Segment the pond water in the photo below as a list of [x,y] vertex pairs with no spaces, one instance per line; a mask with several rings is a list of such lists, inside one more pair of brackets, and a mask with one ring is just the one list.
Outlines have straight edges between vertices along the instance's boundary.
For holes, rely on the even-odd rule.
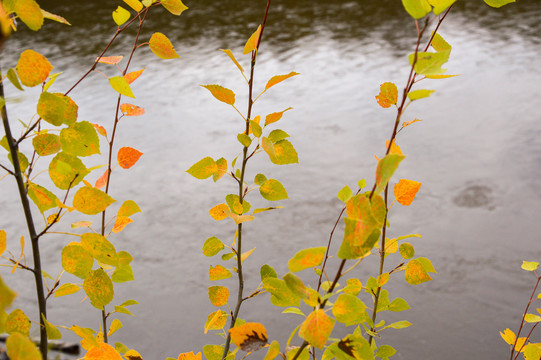
[[[438,90],[432,97],[409,106],[405,120],[423,119],[400,133],[397,141],[407,156],[396,176],[423,182],[415,203],[406,208],[395,205],[390,214],[390,237],[419,232],[424,238],[413,240],[417,255],[430,258],[438,271],[432,282],[417,286],[406,285],[401,274],[390,280],[390,296],[406,298],[413,310],[379,316],[387,321],[406,319],[414,324],[406,330],[389,330],[377,344],[392,344],[398,351],[394,359],[488,359],[505,357],[509,349],[497,332],[508,327],[516,329],[535,280],[520,268],[521,260],[540,260],[541,150],[541,3],[537,0],[523,0],[498,10],[487,7],[481,0],[458,2],[439,31],[454,48],[447,69],[458,78],[420,83],[419,87]],[[204,156],[233,158],[240,152],[236,136],[244,124],[233,110],[217,101],[198,85],[218,83],[234,90],[241,105],[247,92],[241,76],[220,48],[231,48],[246,69],[250,60],[240,55],[245,41],[262,19],[265,1],[185,1],[191,9],[178,18],[160,10],[150,16],[142,35],[145,40],[156,30],[169,37],[183,59],[163,61],[144,48],[136,53],[133,69],[147,68],[133,87],[137,99],[132,102],[147,109],[145,116],[122,119],[115,145],[132,146],[145,153],[134,168],[113,172],[110,193],[118,200],[135,199],[144,211],[122,232],[110,238],[117,248],[131,252],[136,281],[116,286],[115,304],[133,298],[141,303],[132,309],[136,317],[120,316],[125,326],[112,338],[138,349],[145,359],[160,359],[200,348],[207,343],[220,343],[221,338],[202,332],[206,316],[215,309],[207,300],[208,267],[217,261],[201,255],[203,241],[214,234],[225,242],[232,241],[235,228],[231,222],[214,222],[206,211],[236,189],[232,180],[198,181],[184,171]],[[373,155],[381,156],[395,117],[393,111],[379,108],[374,99],[382,82],[391,81],[403,88],[408,73],[407,54],[414,49],[415,26],[398,1],[336,1],[280,0],[273,2],[256,69],[256,87],[260,90],[271,76],[296,71],[302,74],[272,89],[256,103],[255,112],[262,115],[292,107],[278,124],[288,133],[299,154],[299,164],[277,167],[262,154],[249,163],[248,179],[260,172],[281,181],[290,195],[282,210],[266,213],[245,226],[245,249],[257,248],[245,262],[248,293],[259,284],[258,264],[269,263],[281,274],[287,273],[287,261],[299,248],[324,246],[342,205],[335,195],[346,183],[352,187],[363,177],[372,184],[376,162]],[[66,91],[89,67],[116,30],[110,15],[115,6],[105,1],[82,2],[51,0],[39,2],[46,10],[63,15],[74,24],[71,28],[50,22],[38,34],[22,29],[4,47],[1,62],[3,69],[15,66],[19,53],[28,47],[43,53],[62,75],[51,90]],[[79,118],[111,128],[116,96],[103,76],[95,73],[70,95],[79,105]],[[284,342],[299,319],[297,314],[281,315],[264,294],[245,304],[240,317],[266,324],[270,338]],[[100,313],[78,294],[49,301],[49,318],[55,324],[99,327]],[[7,230],[10,248],[18,252],[17,237],[26,233],[13,179],[5,178],[0,187],[0,228]],[[34,113],[37,92],[28,90],[22,93],[7,85],[10,119],[27,121]],[[1,277],[20,294],[16,305],[33,312],[33,278],[19,271],[12,276],[6,268]],[[61,271],[59,253],[72,237],[52,235],[41,241],[46,271],[53,275]],[[374,258],[354,271],[354,276],[365,279],[379,270]],[[125,54],[133,39],[124,35],[107,55]],[[109,76],[115,75],[112,67],[104,65],[98,68]],[[88,163],[103,164],[105,157],[92,156]],[[252,207],[268,204],[251,195]],[[330,260],[329,274],[334,273],[339,261]],[[388,270],[398,264],[399,259],[388,258]],[[87,177],[93,183],[102,173],[98,170]],[[313,284],[316,275],[306,273],[302,278]],[[343,235],[338,231],[334,241],[337,246]],[[73,221],[82,219],[81,215],[71,214]],[[46,173],[40,183],[48,185]],[[76,281],[66,274],[63,281]]]

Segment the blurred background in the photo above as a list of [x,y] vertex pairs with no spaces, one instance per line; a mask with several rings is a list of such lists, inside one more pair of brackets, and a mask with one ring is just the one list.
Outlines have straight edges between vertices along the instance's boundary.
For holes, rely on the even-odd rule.
[[[392,344],[398,351],[393,359],[488,359],[505,357],[509,349],[497,333],[509,326],[515,332],[534,283],[534,276],[520,269],[521,260],[540,261],[541,91],[541,3],[537,0],[523,0],[496,10],[478,0],[457,2],[439,31],[453,47],[447,73],[462,75],[448,80],[425,80],[415,87],[438,90],[429,98],[411,104],[403,120],[422,119],[400,133],[397,142],[406,156],[392,182],[405,177],[424,183],[414,203],[405,209],[396,203],[389,216],[391,237],[420,232],[424,238],[411,240],[417,255],[430,258],[437,270],[433,281],[417,286],[406,285],[401,272],[392,277],[388,287],[391,298],[404,297],[413,309],[397,314],[381,313],[377,319],[410,321],[414,325],[404,330],[387,330],[377,344]],[[250,56],[241,56],[244,43],[262,20],[266,1],[213,0],[184,1],[190,9],[177,18],[160,8],[151,12],[142,33],[144,42],[157,30],[169,37],[182,59],[161,61],[144,46],[137,51],[131,70],[146,69],[132,87],[137,99],[123,99],[146,109],[146,115],[121,119],[115,142],[116,149],[128,145],[145,153],[131,170],[117,168],[112,175],[110,192],[117,201],[107,214],[113,215],[124,200],[134,199],[143,210],[123,232],[109,237],[118,250],[130,251],[136,281],[115,286],[115,305],[132,298],[141,303],[131,309],[135,316],[119,315],[124,327],[111,338],[138,350],[145,359],[162,359],[188,351],[199,351],[205,343],[221,344],[222,338],[202,332],[207,315],[216,309],[208,301],[208,268],[219,260],[202,256],[203,241],[213,235],[231,244],[236,226],[229,220],[217,222],[208,216],[208,209],[224,200],[225,194],[237,192],[235,183],[226,176],[215,185],[211,180],[198,181],[184,171],[204,156],[225,157],[229,163],[242,151],[235,135],[244,129],[243,121],[232,108],[215,100],[200,84],[220,84],[236,91],[238,109],[246,109],[247,86],[235,66],[219,48],[230,48],[247,70]],[[331,1],[275,0],[272,4],[256,68],[255,89],[262,89],[271,76],[295,71],[302,74],[271,88],[254,106],[256,116],[293,107],[273,128],[285,129],[299,154],[299,165],[275,166],[262,153],[248,163],[248,180],[260,173],[283,182],[291,199],[280,202],[285,209],[264,213],[245,226],[244,249],[257,248],[244,263],[248,293],[259,285],[259,264],[270,264],[282,275],[287,272],[287,260],[302,248],[324,246],[342,205],[335,195],[345,184],[354,188],[361,177],[373,184],[376,159],[385,153],[385,140],[390,137],[395,115],[393,109],[382,109],[375,101],[381,82],[392,81],[402,90],[409,71],[407,55],[415,49],[416,26],[398,0],[335,0]],[[0,60],[3,70],[15,66],[20,52],[30,47],[46,56],[58,72],[64,72],[49,91],[64,92],[87,71],[117,29],[110,14],[122,1],[97,1],[41,0],[40,6],[71,21],[71,27],[48,21],[37,34],[22,27],[5,45]],[[95,72],[69,95],[79,104],[79,119],[100,124],[111,132],[117,96],[104,77]],[[53,324],[99,328],[101,313],[90,305],[82,293],[49,300],[49,319]],[[301,318],[293,314],[281,315],[264,294],[244,304],[240,317],[265,324],[270,338],[284,342]],[[14,180],[8,176],[0,184],[0,227],[8,233],[8,250],[19,253],[18,237],[27,234]],[[29,273],[1,268],[3,280],[19,293],[15,304],[36,320],[34,282]],[[39,95],[35,88],[20,92],[6,83],[9,116],[17,135],[21,130],[16,120],[30,121]],[[51,234],[41,240],[45,270],[54,277],[61,271],[60,250],[75,237]],[[128,55],[136,28],[123,34],[106,55]],[[349,274],[364,281],[378,272],[376,256]],[[104,142],[101,154],[84,159],[88,166],[106,163]],[[67,231],[71,222],[93,218],[72,212],[64,221]],[[97,69],[109,76],[120,75],[113,66],[100,64]],[[306,269],[301,278],[316,287],[317,275]],[[269,204],[253,193],[247,198],[256,208]],[[400,262],[398,254],[386,260],[387,272]],[[328,270],[333,275],[340,261],[331,258]],[[92,184],[103,172],[99,169],[86,177]],[[342,237],[342,225],[334,236],[334,251]],[[37,182],[47,187],[51,183],[45,172]],[[236,292],[236,280],[219,281]],[[45,169],[49,159],[39,159],[37,168]],[[65,331],[65,340],[76,341],[77,337]],[[78,281],[66,273],[63,282]],[[31,152],[29,140],[21,148]],[[334,337],[345,333],[338,326]],[[265,352],[252,355],[261,360]],[[9,163],[4,153],[0,163]]]

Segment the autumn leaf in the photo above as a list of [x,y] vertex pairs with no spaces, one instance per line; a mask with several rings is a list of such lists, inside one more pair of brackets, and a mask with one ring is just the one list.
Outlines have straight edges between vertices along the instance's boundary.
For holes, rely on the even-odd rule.
[[180,353],[177,360],[202,360],[202,355],[200,351],[198,354],[194,354],[193,352],[189,352],[189,353]]
[[59,126],[63,124],[70,125],[74,124],[76,122],[78,114],[78,106],[70,97],[60,93],[55,93],[43,92],[38,100],[37,111],[38,115],[44,120],[55,126]]
[[109,77],[109,82],[112,88],[120,94],[126,96],[133,98],[135,98],[135,97],[126,79],[122,76],[115,76],[110,78]]
[[42,133],[35,136],[32,140],[32,142],[34,149],[39,156],[46,156],[54,154],[61,150],[61,145],[59,136],[55,134]]
[[415,197],[421,186],[422,183],[411,180],[404,179],[400,179],[400,180],[394,187],[394,194],[396,199],[401,205],[408,206],[411,204]]
[[330,335],[334,326],[335,320],[328,317],[323,309],[317,309],[308,316],[302,324],[299,330],[299,336],[315,347],[322,349]]
[[200,85],[210,91],[213,96],[218,100],[230,105],[234,105],[235,101],[235,93],[231,90],[221,86],[219,85],[214,84],[210,85]]
[[398,92],[397,88],[395,84],[390,82],[384,82],[380,87],[380,93],[376,97],[378,104],[384,108],[388,108],[392,105],[396,105],[397,102]]
[[432,11],[432,8],[427,0],[402,0],[403,5],[407,12],[415,19],[419,19],[425,16]]
[[131,16],[130,12],[124,8],[120,6],[119,5],[115,11],[113,11],[112,16],[115,23],[119,26],[123,25]]
[[6,341],[7,355],[10,359],[17,360],[42,360],[42,355],[34,344],[27,336],[17,333],[16,333],[9,336]]
[[36,205],[42,214],[43,213],[52,208],[56,207],[56,202],[57,198],[56,195],[51,192],[45,188],[39,185],[32,183],[28,183],[28,195],[31,199]]
[[267,90],[273,86],[287,79],[297,75],[301,75],[298,73],[293,71],[288,74],[282,75],[277,75],[272,77],[267,83],[265,87],[265,90]]
[[265,328],[262,324],[258,323],[249,322],[239,326],[234,327],[228,330],[232,340],[238,348],[246,352],[251,352],[256,351],[260,349],[266,345],[268,341],[267,333]]
[[227,204],[219,204],[210,209],[209,212],[210,216],[214,219],[218,221],[222,220],[228,217],[228,213],[230,212],[229,207]]
[[[83,284],[83,288],[85,292],[90,300],[93,306],[100,310],[104,309],[104,306],[110,303],[113,299],[114,295],[113,284],[110,277],[105,272],[101,267],[99,269],[92,271],[90,275],[84,280]],[[112,358],[107,358],[109,360]]]
[[146,112],[145,111],[144,109],[135,105],[125,103],[120,105],[120,109],[122,113],[126,116],[137,116],[142,115]]
[[205,157],[190,167],[186,172],[198,179],[205,179],[211,176],[217,172],[218,168],[217,163],[210,157]]
[[8,334],[19,333],[28,336],[30,331],[31,325],[30,321],[26,314],[20,309],[15,309],[5,318],[4,329]]
[[[15,0],[14,10],[15,12],[23,23],[28,26],[31,30],[35,31],[39,30],[42,26],[44,21],[44,15],[37,2],[33,0]],[[5,4],[8,1],[4,1]]]
[[90,215],[95,215],[103,211],[111,204],[116,201],[104,192],[98,189],[88,186],[86,186],[79,189],[76,193],[73,200],[73,206],[79,211],[85,214]]
[[74,244],[70,244],[64,247],[61,254],[62,258],[62,267],[65,271],[78,277],[84,279],[88,276],[92,268],[94,262],[94,258],[82,245],[75,243]]
[[162,6],[167,9],[170,13],[177,16],[181,15],[182,12],[188,9],[188,7],[183,4],[181,0],[161,0],[160,2]]
[[244,73],[244,70],[241,65],[240,65],[230,49],[221,49],[222,51],[228,55],[228,56],[234,63],[241,72],[242,73]]
[[134,81],[142,74],[145,69],[144,67],[143,69],[131,72],[124,75],[124,77],[126,80],[128,84],[130,84]]
[[232,276],[231,272],[221,265],[217,265],[214,267],[210,266],[209,271],[209,277],[210,281],[213,281],[226,279]]
[[243,52],[243,54],[247,54],[251,52],[252,51],[256,50],[261,32],[261,25],[259,25],[257,29],[250,37],[246,43]]
[[97,59],[97,62],[107,64],[115,65],[119,63],[123,58],[123,56],[111,56],[109,57],[101,57]]
[[149,41],[149,46],[151,50],[154,54],[160,58],[164,59],[168,59],[181,58],[176,52],[170,40],[163,34],[159,32],[155,32],[151,37]]
[[117,233],[121,231],[129,224],[133,222],[134,221],[130,218],[126,216],[117,216],[117,217],[113,226],[112,232],[115,233]]
[[406,266],[405,277],[406,282],[412,285],[416,285],[432,280],[432,279],[425,268],[423,266],[418,260],[410,260]]
[[276,201],[286,199],[288,199],[288,195],[286,190],[282,184],[278,180],[272,179],[268,179],[261,185],[259,189],[260,193],[264,199],[271,201]]
[[264,125],[266,126],[272,123],[279,121],[282,117],[285,111],[287,111],[292,109],[294,109],[290,107],[280,112],[275,112],[267,115],[265,119],[265,123]]
[[131,168],[139,159],[143,154],[143,153],[133,148],[129,147],[122,147],[118,152],[117,159],[119,164],[122,168],[127,169]]
[[123,0],[124,2],[134,10],[138,12],[142,10],[143,8],[143,4],[138,0]]
[[310,248],[301,250],[295,254],[295,256],[288,261],[288,267],[289,271],[293,272],[297,272],[305,269],[314,267],[320,265],[323,260],[326,251],[326,247],[318,247],[314,248]]
[[400,163],[405,157],[404,155],[394,154],[388,154],[378,162],[376,173],[376,185],[375,194],[380,194],[384,189],[388,183]]
[[84,360],[123,360],[122,357],[115,348],[108,344],[104,343],[99,343],[98,347],[93,347],[84,355]]
[[212,304],[213,305],[218,307],[226,304],[228,300],[229,296],[229,290],[227,287],[219,286],[212,286],[208,288],[208,295],[209,299]]
[[81,288],[77,285],[69,283],[66,283],[57,288],[55,292],[55,297],[59,297],[69,295],[78,292]]
[[132,200],[128,200],[123,203],[118,211],[118,216],[130,216],[141,211],[140,207]]
[[92,124],[98,133],[99,134],[105,137],[107,136],[107,133],[104,127],[97,124]]
[[109,175],[109,171],[107,168],[104,173],[98,178],[95,184],[95,188],[100,189],[104,187],[107,183],[108,173]]
[[61,130],[60,135],[60,141],[63,151],[66,153],[81,157],[89,156],[95,154],[100,154],[99,147],[99,139],[95,127],[87,121],[81,121],[73,124],[68,127]]

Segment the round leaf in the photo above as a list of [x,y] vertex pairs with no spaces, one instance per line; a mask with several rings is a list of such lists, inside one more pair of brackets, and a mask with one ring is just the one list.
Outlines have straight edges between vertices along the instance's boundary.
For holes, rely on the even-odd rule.
[[43,92],[40,96],[37,107],[37,112],[40,117],[51,124],[57,126],[64,124],[71,125],[76,122],[78,114],[78,106],[70,97],[60,93],[55,93]]
[[122,147],[118,152],[117,159],[119,164],[122,168],[127,169],[133,166],[139,159],[143,154],[143,153],[133,148],[129,147]]
[[181,58],[176,52],[170,40],[163,34],[159,32],[155,32],[151,37],[149,41],[149,46],[151,50],[154,54],[160,58],[164,59],[168,59]]
[[260,193],[265,200],[276,201],[286,199],[288,199],[288,195],[286,190],[280,182],[274,179],[269,179],[262,184],[259,189]]
[[76,193],[73,200],[73,205],[76,209],[82,213],[89,215],[95,215],[103,211],[111,204],[116,201],[104,192],[98,189],[88,186],[86,186],[79,189]]
[[63,248],[62,253],[62,266],[65,271],[74,275],[84,280],[89,274],[91,272],[94,261],[94,258],[83,246],[79,245],[71,244]]
[[[47,78],[53,67],[44,56],[32,50],[29,49],[22,52],[16,66],[17,75],[24,86],[33,87],[42,84]],[[34,0],[18,0],[17,3],[29,2]]]
[[64,152],[80,157],[90,156],[91,155],[100,153],[99,148],[99,139],[95,127],[90,123],[86,121],[77,122],[69,127],[61,130],[60,135],[60,141]]
[[67,190],[71,186],[73,187],[80,183],[89,172],[80,159],[75,156],[68,154],[64,152],[60,152],[54,157],[49,165],[49,175],[54,184],[60,189]]
[[110,278],[101,267],[99,269],[92,271],[90,275],[84,280],[83,284],[83,288],[85,292],[90,300],[92,305],[98,309],[102,310],[103,308],[113,300],[114,294],[113,284]]

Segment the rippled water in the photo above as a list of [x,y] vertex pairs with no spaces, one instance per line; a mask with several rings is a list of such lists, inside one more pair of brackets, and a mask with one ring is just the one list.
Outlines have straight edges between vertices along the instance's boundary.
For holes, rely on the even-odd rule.
[[[424,238],[413,241],[418,255],[430,258],[438,270],[432,283],[407,287],[400,275],[391,281],[390,294],[407,299],[413,310],[380,318],[409,320],[415,325],[405,330],[390,330],[377,344],[390,343],[399,350],[396,359],[491,359],[504,357],[508,350],[497,331],[517,327],[534,278],[520,269],[521,259],[540,260],[539,226],[541,159],[541,70],[541,2],[524,0],[496,11],[484,5],[481,0],[458,2],[440,32],[454,46],[448,72],[462,76],[419,85],[438,90],[431,98],[409,106],[406,119],[423,119],[400,134],[398,141],[407,157],[396,176],[424,182],[417,199],[409,208],[395,207],[390,215],[391,236],[420,232]],[[135,199],[144,211],[121,233],[111,238],[117,248],[132,252],[136,282],[118,285],[115,299],[135,298],[142,304],[133,309],[136,317],[122,317],[125,327],[113,338],[137,348],[146,359],[160,359],[221,341],[213,335],[202,335],[206,315],[214,310],[207,298],[207,268],[214,263],[200,253],[204,239],[214,235],[230,242],[234,229],[231,223],[212,221],[206,211],[236,189],[231,181],[197,181],[183,171],[204,156],[234,158],[240,150],[235,136],[244,126],[236,113],[213,99],[199,84],[217,83],[236,90],[239,104],[247,92],[237,71],[219,48],[231,48],[239,57],[245,40],[261,19],[265,1],[185,1],[191,9],[176,19],[163,11],[151,15],[142,37],[148,38],[153,31],[162,31],[172,40],[182,57],[181,61],[162,61],[145,48],[136,54],[134,68],[147,67],[142,78],[133,84],[137,104],[147,109],[146,116],[122,120],[116,142],[117,146],[132,146],[145,153],[135,168],[114,173],[110,191],[116,199]],[[256,72],[256,86],[261,89],[270,76],[296,71],[302,74],[271,90],[256,105],[255,112],[262,115],[292,106],[280,123],[299,153],[300,165],[276,167],[262,155],[249,164],[248,179],[260,171],[283,182],[290,196],[283,210],[267,213],[245,227],[246,248],[257,248],[246,262],[248,291],[257,287],[259,276],[256,264],[269,263],[282,274],[287,271],[286,260],[301,248],[324,245],[341,206],[335,193],[346,184],[354,186],[359,178],[374,179],[375,155],[381,156],[394,119],[392,111],[379,108],[374,99],[382,82],[392,81],[402,88],[408,73],[406,56],[414,47],[415,27],[397,1],[299,1],[274,1]],[[43,0],[42,7],[65,16],[74,26],[48,25],[39,33],[20,32],[7,43],[1,61],[3,67],[14,66],[20,51],[31,47],[47,56],[57,71],[65,72],[52,90],[65,91],[83,74],[114,32],[110,14],[114,6],[105,1],[81,2]],[[104,78],[96,73],[71,95],[80,104],[79,118],[111,127],[115,96]],[[299,319],[296,315],[283,315],[263,296],[245,304],[240,317],[267,324],[270,338],[284,341]],[[101,314],[76,295],[49,301],[51,322],[97,327]],[[1,226],[10,234],[10,247],[17,252],[16,236],[26,232],[12,179],[4,179],[0,187]],[[33,114],[37,93],[8,88],[10,118],[28,120]],[[47,271],[55,275],[60,269],[59,252],[71,238],[51,236],[41,241]],[[11,276],[3,270],[2,277],[19,292],[18,306],[32,310],[33,280],[26,274]],[[355,274],[363,279],[377,271],[376,261],[367,261]],[[127,36],[111,49],[110,55],[124,53],[132,43]],[[96,157],[87,160],[95,165],[105,161]],[[266,204],[251,197],[253,207]],[[338,265],[332,260],[329,274]],[[240,60],[247,69],[248,58]],[[101,69],[112,76],[110,67]],[[99,174],[90,174],[91,183]]]

